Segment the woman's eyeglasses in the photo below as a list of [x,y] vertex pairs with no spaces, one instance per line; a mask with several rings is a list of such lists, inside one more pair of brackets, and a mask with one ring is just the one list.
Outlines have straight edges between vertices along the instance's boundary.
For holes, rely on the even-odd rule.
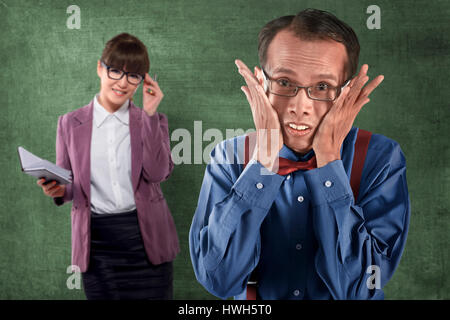
[[114,80],[118,80],[122,79],[125,74],[128,82],[133,85],[139,85],[142,81],[144,79],[144,75],[139,74],[134,72],[126,72],[120,69],[106,65],[103,61],[101,61],[101,65],[107,69],[107,74],[109,78]]

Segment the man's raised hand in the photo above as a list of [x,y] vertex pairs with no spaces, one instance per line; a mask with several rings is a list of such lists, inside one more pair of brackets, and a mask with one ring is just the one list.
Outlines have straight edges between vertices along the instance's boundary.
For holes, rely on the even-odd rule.
[[371,101],[368,97],[373,90],[383,81],[384,76],[380,75],[371,81],[368,85],[364,87],[369,79],[367,75],[368,65],[364,64],[361,68],[359,74],[350,82],[348,86],[343,89],[340,95],[335,101],[330,109],[324,117],[321,122],[314,137],[313,144],[313,148],[316,155],[317,162],[317,166],[321,167],[332,161],[340,159],[340,150],[343,142],[353,125],[355,118],[364,105]]
[[256,144],[257,148],[253,154],[253,157],[270,170],[276,169],[278,153],[283,145],[283,138],[280,128],[280,124],[278,116],[276,112],[273,108],[264,90],[263,85],[256,77],[258,74],[262,80],[262,70],[255,66],[255,73],[254,75],[241,60],[236,59],[235,62],[239,72],[244,79],[247,85],[240,88],[245,94],[250,106],[256,130]]

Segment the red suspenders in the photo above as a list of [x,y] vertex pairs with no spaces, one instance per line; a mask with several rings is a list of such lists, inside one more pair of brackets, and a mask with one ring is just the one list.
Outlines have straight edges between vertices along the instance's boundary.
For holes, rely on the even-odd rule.
[[350,181],[351,187],[353,191],[355,204],[358,200],[359,190],[361,177],[368,148],[372,133],[366,130],[358,129],[358,132],[355,144],[354,154],[351,174],[350,177]]
[[[370,140],[372,133],[368,131],[362,129],[358,129],[357,137],[355,144],[353,161],[351,173],[350,178],[350,183],[354,196],[355,203],[357,203],[359,192],[360,182],[367,152]],[[252,280],[253,275],[251,275],[250,280],[247,286],[247,300],[257,300],[257,290],[256,281]],[[247,136],[245,142],[244,169],[247,164],[249,160],[248,151],[248,142],[249,140]]]

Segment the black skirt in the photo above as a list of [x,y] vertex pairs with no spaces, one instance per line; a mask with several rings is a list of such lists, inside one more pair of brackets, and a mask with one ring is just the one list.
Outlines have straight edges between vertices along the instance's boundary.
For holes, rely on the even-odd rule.
[[91,243],[89,269],[82,274],[84,291],[88,300],[120,300],[124,299],[143,300],[152,299],[165,300],[173,298],[173,263],[169,262],[154,266],[149,260],[145,251],[138,223],[137,210],[130,212],[114,214],[98,214],[91,212]]

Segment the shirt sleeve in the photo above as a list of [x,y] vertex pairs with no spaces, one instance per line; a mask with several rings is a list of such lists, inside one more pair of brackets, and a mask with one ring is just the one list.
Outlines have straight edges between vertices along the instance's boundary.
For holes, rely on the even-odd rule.
[[163,114],[157,112],[153,115],[149,116],[142,110],[143,123],[142,130],[143,152],[143,174],[144,178],[151,182],[157,183],[168,179],[174,167],[174,166],[171,156],[167,117]]
[[406,240],[409,222],[410,206],[406,180],[406,165],[404,156],[399,146],[394,143],[390,151],[373,150],[367,154],[365,169],[366,174],[361,178],[360,201],[356,206],[348,177],[340,160],[334,161],[323,167],[312,170],[305,173],[305,181],[312,196],[314,233],[319,245],[315,258],[315,266],[317,272],[334,299],[382,299],[384,296],[382,288],[392,276],[399,262]]
[[[194,271],[198,281],[211,293],[221,298],[225,298],[239,294],[245,290],[248,278],[258,262],[260,249],[260,227],[278,193],[283,177],[276,174],[271,174],[258,162],[250,161],[241,174],[241,164],[229,164],[226,157],[222,158],[224,151],[223,143],[217,146],[211,153],[211,162],[206,169],[199,197],[198,204],[192,223],[189,236],[190,253]],[[224,163],[220,163],[219,158],[225,159]]]

